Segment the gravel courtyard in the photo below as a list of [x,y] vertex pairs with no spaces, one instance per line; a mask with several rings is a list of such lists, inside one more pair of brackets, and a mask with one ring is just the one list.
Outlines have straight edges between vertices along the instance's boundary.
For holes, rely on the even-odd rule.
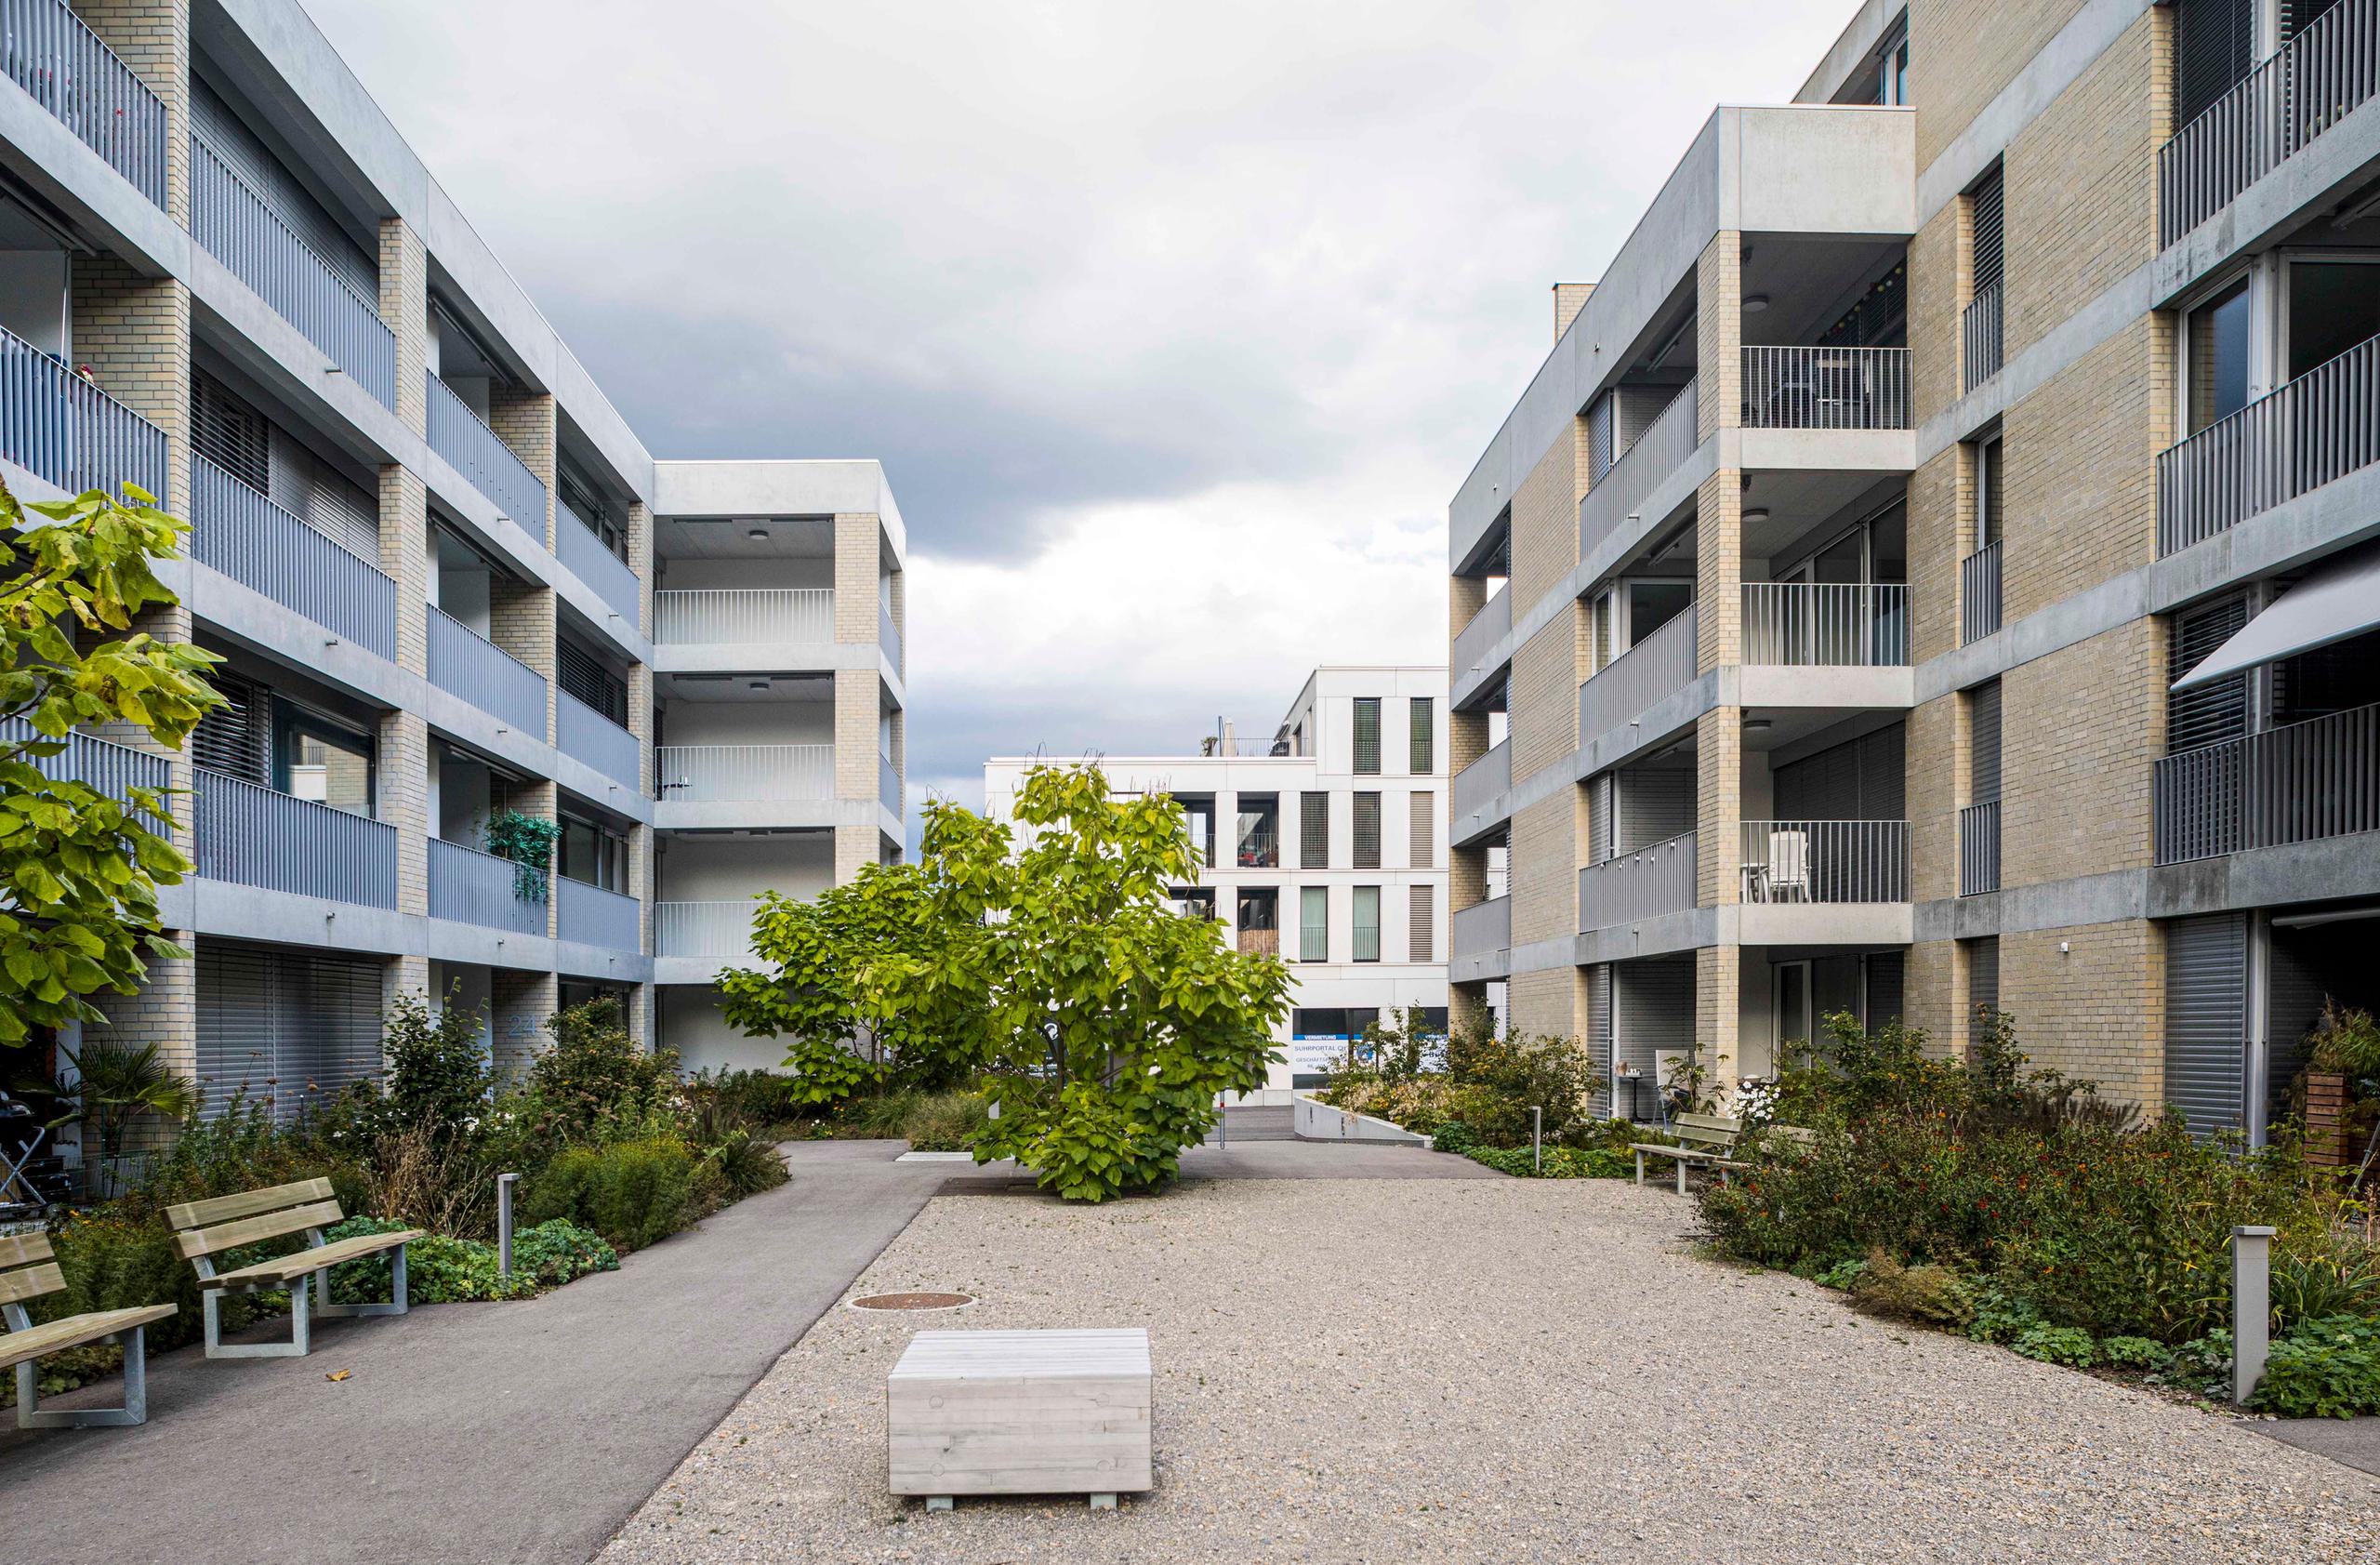
[[[609,1565],[670,1561],[1537,1561],[1752,1560],[2369,1561],[2380,1557],[2380,1481],[2186,1408],[1975,1344],[1863,1320],[1810,1285],[1781,1275],[1743,1275],[1686,1253],[1686,1207],[1671,1195],[1607,1182],[1319,1180],[1189,1183],[1158,1199],[1074,1210],[1021,1195],[934,1199],[852,1290],[963,1289],[983,1302],[956,1315],[828,1311],[654,1494],[600,1558]],[[913,1329],[1148,1325],[1155,1348],[1156,1491],[1099,1515],[1079,1502],[965,1500],[945,1515],[884,1492],[883,1380]]]

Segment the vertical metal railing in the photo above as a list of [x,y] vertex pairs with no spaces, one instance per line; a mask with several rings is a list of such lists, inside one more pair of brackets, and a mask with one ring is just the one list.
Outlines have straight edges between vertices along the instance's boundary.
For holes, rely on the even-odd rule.
[[1455,776],[1452,783],[1450,806],[1453,816],[1459,819],[1481,810],[1496,797],[1509,790],[1511,784],[1511,743],[1509,738],[1490,749]]
[[545,484],[461,398],[433,373],[426,373],[428,444],[504,513],[542,544],[546,537],[547,492]]
[[1962,644],[1974,643],[1996,632],[2002,626],[2003,601],[2002,540],[1996,540],[1963,559],[1961,567]]
[[164,503],[167,484],[167,444],[163,431],[79,376],[57,358],[0,327],[0,457],[76,495],[96,489],[122,497],[121,485],[129,481]]
[[1972,392],[2003,366],[2003,283],[1995,283],[1978,291],[1962,313],[1963,391]]
[[395,657],[395,584],[388,576],[204,456],[192,453],[192,557],[383,657]]
[[556,903],[556,938],[618,951],[641,950],[641,905],[635,897],[559,875],[552,882]]
[[394,408],[395,346],[392,333],[379,316],[377,301],[366,298],[324,260],[203,137],[192,134],[191,236],[378,402]]
[[612,551],[593,527],[558,497],[555,556],[633,627],[641,627],[640,584],[631,567]]
[[667,644],[719,644],[758,643],[825,643],[833,641],[835,592],[827,589],[739,589],[735,590],[672,590],[654,592],[654,640]]
[[656,747],[655,762],[660,799],[666,802],[763,801],[823,801],[834,798],[833,745],[697,745]]
[[157,95],[61,0],[0,0],[0,69],[161,209],[165,206],[167,113]]
[[2219,534],[2244,520],[2380,460],[2380,337],[2357,345],[2161,453],[2157,462],[2160,557]]
[[628,729],[562,689],[555,692],[555,743],[561,750],[633,789],[641,786],[639,741]]
[[[899,769],[891,757],[879,754],[879,802],[897,817],[906,819],[906,793]],[[1279,856],[1276,851],[1273,863],[1277,864]]]
[[426,606],[428,674],[431,684],[463,699],[541,743],[547,738],[547,683],[544,677],[435,605]]
[[[434,838],[428,842],[429,900],[430,917],[541,936],[547,933],[550,878],[549,872],[479,851],[466,845]],[[536,895],[521,895],[526,885],[536,886]]]
[[879,603],[879,644],[887,660],[896,672],[905,669],[903,638],[890,608]]
[[201,877],[390,910],[396,907],[397,838],[395,827],[316,802],[301,799],[204,768],[194,769],[194,830],[198,873]]
[[1500,895],[1455,911],[1451,921],[1451,953],[1457,957],[1486,956],[1511,948],[1511,896]]
[[2000,889],[2001,803],[1997,799],[1967,806],[1959,813],[1960,895],[1964,896],[1994,892]]
[[1748,665],[1858,667],[1898,667],[1911,661],[1907,584],[1902,583],[1743,582],[1744,662]]
[[1694,454],[1699,444],[1698,404],[1699,382],[1689,381],[1584,496],[1580,506],[1580,551],[1582,559],[1607,537]]
[[752,899],[734,900],[660,902],[654,905],[655,956],[740,959],[750,954],[751,927],[757,906]]
[[[123,804],[132,806],[134,789],[165,789],[171,784],[167,759],[82,733],[72,733],[58,740],[44,740],[26,718],[0,720],[0,751],[29,742],[62,742],[66,748],[55,754],[44,756],[23,755],[16,759],[51,781],[79,781]],[[165,824],[152,816],[142,821],[149,829],[163,832]]]
[[1909,823],[1905,820],[1775,820],[1740,822],[1738,885],[1743,901],[1750,904],[1902,902],[1909,900]]
[[2153,765],[2153,801],[2157,862],[2166,864],[2380,829],[2380,704],[2343,711],[2160,758]]
[[1586,742],[1640,716],[1647,709],[1695,681],[1698,670],[1698,605],[1689,605],[1581,683],[1580,696],[1580,738]]
[[1488,659],[1495,646],[1508,635],[1512,627],[1511,609],[1513,595],[1508,586],[1494,592],[1460,630],[1452,643],[1449,665],[1457,684],[1489,670]]
[[2171,138],[2159,151],[2159,244],[2170,246],[2224,208],[2243,192],[2380,91],[2380,0],[2340,0]]
[[1911,427],[1910,350],[1904,347],[1747,346],[1743,347],[1743,428],[1844,431],[1903,430]]
[[1587,931],[1633,922],[1644,919],[1689,909],[1697,906],[1697,874],[1698,833],[1690,830],[1661,842],[1624,853],[1579,871],[1580,929]]

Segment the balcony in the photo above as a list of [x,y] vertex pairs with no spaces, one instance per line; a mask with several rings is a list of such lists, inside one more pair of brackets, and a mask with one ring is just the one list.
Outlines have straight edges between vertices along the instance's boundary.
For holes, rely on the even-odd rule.
[[2309,371],[2162,453],[2158,459],[2159,554],[2162,557],[2215,536],[2253,517],[2380,460],[2380,338],[2374,337]]
[[[434,918],[543,937],[547,932],[550,876],[547,872],[444,840],[432,839],[428,842],[429,910]],[[536,895],[520,895],[526,885],[535,885]]]
[[1959,814],[1960,895],[1964,896],[1996,892],[2000,889],[2001,802],[1995,799],[1964,807]]
[[2001,369],[2003,362],[2003,283],[1995,283],[1977,292],[1962,314],[1962,344],[1963,392],[1972,392]]
[[1691,458],[1699,445],[1698,405],[1699,382],[1689,382],[1590,490],[1580,507],[1580,550],[1582,561],[1606,539],[1613,536],[1631,514],[1638,512],[1658,489]]
[[1741,821],[1738,867],[1741,901],[1748,906],[1821,904],[1904,903],[1909,900],[1909,823],[1904,820]]
[[1971,643],[1999,631],[2003,621],[2003,582],[2002,540],[1996,540],[1962,560],[1961,587],[1962,645]]
[[395,658],[395,583],[378,569],[195,451],[191,455],[192,558],[383,658]]
[[430,682],[542,744],[547,737],[547,683],[544,677],[433,604],[427,606],[427,658]]
[[747,899],[721,901],[661,902],[654,905],[656,958],[697,958],[734,961],[748,958],[755,901]]
[[367,298],[329,266],[201,136],[191,137],[191,232],[192,238],[374,398],[393,410],[396,352],[392,333],[380,318],[377,300]]
[[1511,943],[1511,898],[1505,895],[1454,911],[1451,922],[1451,955],[1457,959],[1488,957],[1509,949]]
[[751,801],[826,801],[835,797],[832,745],[698,745],[656,747],[656,774],[663,801],[695,802]]
[[638,738],[625,727],[563,690],[555,691],[555,743],[562,751],[634,790],[641,787],[641,758]]
[[1687,831],[1660,842],[1625,853],[1579,871],[1580,928],[1582,932],[1633,923],[1650,918],[1689,910],[1697,906],[1697,832]]
[[1819,431],[1904,431],[1911,428],[1910,349],[1900,347],[1746,346],[1742,350],[1743,401],[1740,420],[1745,429]]
[[2155,851],[2162,866],[2380,829],[2380,705],[2360,708],[2185,751],[2157,760],[2153,773]]
[[1509,737],[1483,754],[1456,776],[1452,784],[1450,809],[1457,823],[1484,811],[1496,798],[1511,790],[1511,742]]
[[1898,668],[1910,664],[1908,587],[1900,583],[1743,582],[1742,586],[1745,665],[1856,668]]
[[[61,743],[64,747],[59,753],[44,756],[21,754],[13,758],[52,782],[79,781],[129,809],[134,806],[133,790],[139,789],[161,790],[170,786],[169,763],[166,758],[80,733],[72,733],[58,740],[44,740],[27,719],[0,720],[0,750],[26,743]],[[152,816],[139,820],[147,829],[164,835],[165,822]]]
[[0,328],[0,457],[74,495],[97,489],[117,496],[123,484],[134,484],[163,503],[167,488],[167,444],[163,431],[75,374],[60,360]]
[[86,25],[64,0],[0,0],[0,68],[41,106],[95,152],[162,211],[165,204],[167,117],[164,105],[131,69]]
[[556,876],[552,883],[556,900],[556,936],[559,940],[631,953],[641,949],[641,908],[637,898],[562,876]]
[[396,907],[397,834],[393,826],[199,767],[194,774],[194,829],[198,875],[207,879],[385,909]]
[[[1260,954],[1278,957],[1280,953],[1279,931],[1276,928],[1242,928],[1236,933],[1236,949],[1243,954]],[[1377,960],[1377,929],[1373,933],[1374,950],[1369,960]],[[1368,960],[1360,956],[1356,960]]]
[[509,518],[524,527],[540,543],[546,539],[547,487],[466,403],[433,373],[427,374],[427,433],[430,446]]
[[1511,632],[1513,593],[1508,586],[1489,598],[1455,637],[1451,645],[1450,667],[1457,689],[1469,689],[1468,683],[1493,671],[1488,658],[1498,643]]
[[1580,688],[1580,738],[1586,744],[1625,724],[1694,681],[1698,672],[1698,611],[1691,604],[1591,677]]
[[640,583],[632,569],[605,544],[592,526],[558,499],[555,557],[589,587],[633,629],[641,627]]
[[2349,113],[2380,91],[2380,0],[2340,0],[2171,138],[2159,153],[2159,244],[2169,247],[2222,210],[2250,187],[2346,118]]
[[660,590],[654,593],[654,641],[663,644],[831,643],[834,638],[834,592],[830,590],[795,589]]
[[886,659],[897,672],[904,669],[904,644],[901,633],[889,608],[879,603],[879,644]]
[[906,819],[906,798],[902,779],[896,765],[891,758],[879,754],[879,802],[897,817]]

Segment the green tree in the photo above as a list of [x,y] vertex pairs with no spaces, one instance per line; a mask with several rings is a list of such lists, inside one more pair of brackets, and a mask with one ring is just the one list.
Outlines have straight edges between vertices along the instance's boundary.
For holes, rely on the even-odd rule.
[[[124,803],[80,781],[47,779],[34,763],[60,754],[77,724],[130,724],[177,750],[199,718],[220,700],[204,676],[220,658],[194,646],[164,643],[130,630],[136,615],[177,601],[153,574],[154,562],[174,557],[187,524],[156,509],[152,497],[127,484],[128,505],[92,490],[73,500],[24,507],[0,484],[0,1044],[21,1043],[34,1028],[106,1020],[89,996],[136,993],[148,958],[187,955],[163,937],[155,888],[178,882],[192,867],[170,842],[170,816],[161,790],[136,788]],[[28,509],[50,521],[30,525]]]

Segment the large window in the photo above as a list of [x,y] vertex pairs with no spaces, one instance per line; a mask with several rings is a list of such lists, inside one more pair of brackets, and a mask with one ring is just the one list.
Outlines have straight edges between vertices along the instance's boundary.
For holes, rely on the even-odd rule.
[[1321,886],[1307,886],[1301,890],[1300,958],[1306,962],[1326,962],[1329,956],[1328,916],[1328,889]]
[[1188,834],[1203,866],[1211,867],[1215,861],[1216,836],[1215,831],[1215,802],[1211,795],[1177,795],[1173,797],[1184,811]]
[[626,838],[592,819],[565,813],[562,816],[561,873],[567,878],[604,889],[625,893],[628,889],[628,845]]
[[275,785],[294,797],[323,802],[352,814],[370,816],[374,810],[374,743],[369,737],[312,713],[283,705],[279,710]]
[[1236,864],[1241,868],[1272,869],[1279,867],[1278,834],[1278,796],[1243,794],[1238,796]]
[[1377,697],[1356,697],[1353,704],[1353,725],[1354,772],[1358,775],[1379,775],[1382,770],[1381,699]]
[[1409,744],[1408,769],[1414,776],[1427,776],[1435,772],[1435,700],[1429,697],[1413,697],[1408,700],[1409,721]]
[[2002,536],[2004,484],[2003,441],[1996,434],[1976,444],[1976,534],[1973,547],[1978,550],[2000,541]]
[[1419,965],[1435,962],[1435,884],[1424,882],[1408,887],[1408,961]]
[[1354,886],[1352,894],[1353,960],[1358,962],[1378,962],[1381,959],[1381,887],[1376,886]]
[[2242,408],[2250,398],[2250,284],[2244,275],[2188,313],[2184,337],[2186,434],[2194,433]]

